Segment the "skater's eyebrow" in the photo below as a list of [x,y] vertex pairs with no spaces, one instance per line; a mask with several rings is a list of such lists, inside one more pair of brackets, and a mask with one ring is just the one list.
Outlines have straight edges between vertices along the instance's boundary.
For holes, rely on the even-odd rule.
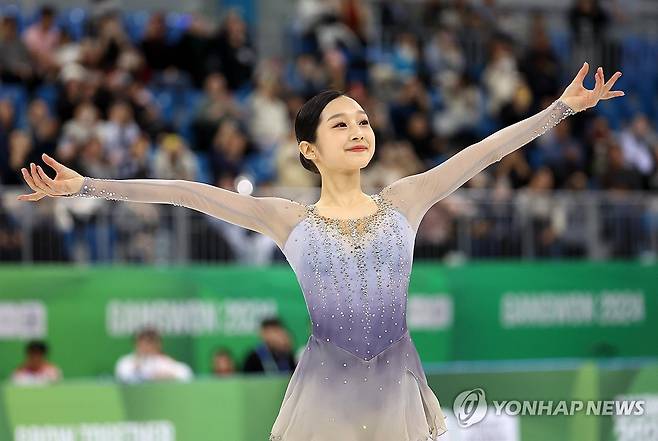
[[[328,118],[327,121],[328,121],[335,118],[341,117],[347,115],[344,113],[338,113]],[[354,112],[358,114],[359,113],[366,115],[366,112],[362,110],[358,110],[360,111]]]

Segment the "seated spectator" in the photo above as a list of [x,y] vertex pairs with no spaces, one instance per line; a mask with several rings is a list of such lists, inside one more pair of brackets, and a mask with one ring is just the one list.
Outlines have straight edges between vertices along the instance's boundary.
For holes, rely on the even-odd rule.
[[213,356],[212,365],[212,371],[213,375],[218,376],[226,376],[234,374],[236,371],[234,359],[231,351],[226,348],[220,348],[215,351]]
[[40,72],[44,74],[57,67],[55,55],[60,39],[59,31],[55,23],[56,11],[51,5],[45,5],[41,8],[39,20],[27,28],[23,35],[23,41],[31,54]]
[[631,167],[644,177],[649,176],[655,168],[653,150],[658,149],[658,136],[652,127],[650,122],[647,116],[643,114],[638,114],[633,117],[629,127],[622,131],[619,138],[619,142],[623,153],[624,161],[627,166]]
[[213,135],[221,121],[228,117],[240,119],[241,113],[240,107],[226,86],[226,81],[224,77],[221,73],[212,73],[206,78],[204,88],[204,93],[195,110],[194,126],[196,145],[197,149],[207,151],[212,141]]
[[249,35],[246,23],[236,10],[231,10],[226,15],[217,33],[211,38],[209,55],[211,59],[207,61],[213,70],[221,69],[227,81],[228,88],[233,91],[249,86],[256,63],[257,57]]
[[16,17],[7,16],[2,19],[2,23],[0,27],[0,80],[9,83],[20,83],[32,85],[35,75],[31,57],[29,52],[24,42],[18,37],[18,26]]
[[109,119],[102,127],[102,138],[104,148],[108,154],[112,164],[117,165],[124,161],[128,155],[130,147],[140,135],[140,130],[134,118],[133,111],[129,103],[125,101],[116,101],[111,106],[109,110]]
[[154,178],[159,179],[168,179],[195,180],[198,172],[198,166],[195,155],[189,148],[182,137],[176,134],[167,134],[162,137],[160,145],[154,156]]
[[136,383],[148,381],[171,380],[187,381],[193,378],[192,370],[186,364],[177,361],[162,352],[161,347],[161,337],[155,329],[147,328],[138,333],[135,338],[135,351],[120,358],[116,365],[115,374],[118,380],[127,383]]
[[9,149],[7,153],[8,156],[6,162],[0,164],[0,174],[3,184],[8,185],[20,185],[23,183],[20,170],[23,165],[32,161],[36,161],[36,157],[31,139],[25,131],[19,130],[13,130],[9,136]]
[[36,340],[28,343],[26,347],[26,359],[22,365],[15,370],[12,376],[12,383],[23,385],[38,384],[45,384],[57,381],[61,379],[61,371],[57,366],[48,361],[47,357],[48,353],[48,346],[45,342]]
[[289,373],[294,371],[296,365],[289,334],[279,319],[275,318],[264,319],[261,325],[261,335],[262,343],[249,353],[244,364],[243,372],[284,373]]

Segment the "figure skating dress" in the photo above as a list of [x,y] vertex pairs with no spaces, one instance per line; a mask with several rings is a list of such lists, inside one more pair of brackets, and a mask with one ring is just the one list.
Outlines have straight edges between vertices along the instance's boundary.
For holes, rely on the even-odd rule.
[[415,236],[421,220],[429,208],[486,167],[540,135],[574,112],[559,99],[539,113],[504,129],[461,151],[443,163],[425,172],[400,179],[372,196],[374,212],[366,216],[353,219],[336,219],[321,215],[315,206],[273,197],[255,198],[196,182],[176,180],[108,180],[85,177],[82,189],[71,197],[100,197],[115,200],[171,204],[191,208],[267,235],[277,242],[294,271],[304,296],[312,324],[312,332],[298,365],[290,381],[270,436],[271,441],[434,441],[447,430],[445,418],[437,398],[428,385],[418,354],[410,337],[406,321],[406,307]]

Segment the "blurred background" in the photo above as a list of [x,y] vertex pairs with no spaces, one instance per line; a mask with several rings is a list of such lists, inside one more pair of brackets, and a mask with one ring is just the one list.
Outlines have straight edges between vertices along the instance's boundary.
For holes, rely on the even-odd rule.
[[[282,252],[270,238],[186,208],[90,199],[47,198],[33,204],[15,200],[28,191],[19,170],[46,153],[85,176],[110,179],[176,179],[197,181],[255,196],[278,196],[312,204],[319,196],[319,177],[300,167],[292,123],[303,102],[328,87],[343,90],[365,107],[377,139],[376,156],[362,174],[363,191],[372,194],[399,178],[431,169],[462,149],[549,106],[560,94],[586,60],[591,67],[584,86],[594,88],[593,71],[602,65],[606,79],[619,69],[623,74],[614,87],[627,94],[570,117],[539,138],[486,169],[428,211],[417,234],[408,308],[408,324],[433,388],[449,419],[449,432],[440,440],[658,440],[658,133],[658,3],[654,0],[239,0],[145,1],[106,0],[0,1],[0,382],[0,440],[266,440],[293,370],[310,332],[307,311],[297,281]],[[459,392],[482,387],[490,400],[608,400],[643,397],[647,404],[643,417],[488,415],[482,423],[462,430],[451,409]]]

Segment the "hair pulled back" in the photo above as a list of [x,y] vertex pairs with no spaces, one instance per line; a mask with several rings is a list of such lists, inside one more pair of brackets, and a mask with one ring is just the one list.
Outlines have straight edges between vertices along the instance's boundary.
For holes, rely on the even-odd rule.
[[[344,95],[344,93],[336,90],[326,90],[314,96],[304,103],[297,113],[295,120],[295,135],[298,144],[303,141],[315,144],[316,140],[317,130],[322,112],[328,103],[339,97]],[[301,163],[304,168],[316,174],[320,173],[314,162],[304,157],[300,151],[299,158]]]

